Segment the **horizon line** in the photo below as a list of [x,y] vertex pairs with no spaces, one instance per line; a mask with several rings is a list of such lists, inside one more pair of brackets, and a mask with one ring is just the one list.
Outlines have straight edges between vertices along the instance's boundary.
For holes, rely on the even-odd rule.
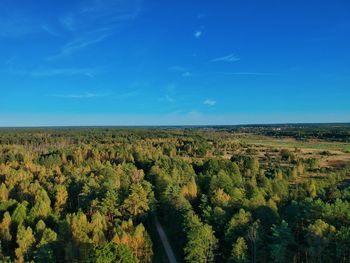
[[190,124],[182,125],[175,125],[177,124],[169,125],[50,125],[28,126],[0,126],[0,129],[52,129],[59,128],[63,129],[68,128],[195,128],[228,127],[238,127],[261,126],[282,126],[305,125],[309,126],[316,125],[350,125],[350,122],[284,122],[278,123],[258,123],[236,124],[198,124],[188,125]]

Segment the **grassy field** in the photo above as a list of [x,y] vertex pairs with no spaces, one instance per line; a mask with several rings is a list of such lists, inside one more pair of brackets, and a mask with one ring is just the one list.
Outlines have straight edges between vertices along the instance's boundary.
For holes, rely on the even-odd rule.
[[324,151],[339,151],[345,153],[350,153],[350,143],[332,142],[319,141],[315,140],[311,141],[300,141],[290,138],[286,138],[280,139],[269,137],[263,136],[249,135],[239,136],[239,141],[246,144],[252,145],[262,145],[267,147],[284,148],[293,148],[308,149]]

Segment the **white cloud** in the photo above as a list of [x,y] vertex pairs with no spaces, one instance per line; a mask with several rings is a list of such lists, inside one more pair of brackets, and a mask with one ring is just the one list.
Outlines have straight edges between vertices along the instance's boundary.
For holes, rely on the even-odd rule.
[[122,0],[118,1],[112,0],[106,0],[102,1],[98,0],[82,2],[79,8],[71,11],[61,16],[59,20],[62,32],[62,35],[73,37],[66,43],[57,54],[48,57],[47,60],[53,60],[70,55],[80,50],[90,46],[95,45],[105,40],[113,35],[121,29],[125,28],[126,24],[137,18],[141,9],[141,0]]
[[95,69],[81,68],[48,68],[50,69],[45,69],[25,70],[11,70],[7,71],[7,73],[15,75],[19,75],[35,77],[43,77],[64,76],[69,76],[80,75],[90,77],[94,77],[99,72]]
[[228,75],[238,75],[245,76],[243,75],[250,76],[271,76],[278,75],[274,73],[262,72],[213,72],[213,74]]
[[52,94],[48,96],[53,97],[62,98],[71,99],[87,99],[101,97],[105,97],[110,95],[108,94],[100,94],[85,92],[87,93],[77,94]]
[[105,92],[107,93],[97,93],[89,92],[81,93],[61,94],[50,94],[46,96],[53,97],[67,99],[85,99],[102,98],[107,97],[111,99],[118,100],[123,100],[139,96],[141,94],[139,90],[133,90],[126,92],[122,93],[122,92],[115,93],[111,93]]
[[189,68],[180,66],[173,66],[169,68],[169,71],[172,72],[181,74],[182,77],[190,77],[194,75],[191,73]]
[[80,38],[66,44],[61,50],[58,54],[49,57],[45,60],[54,60],[61,57],[68,55],[86,47],[96,44],[103,41],[104,40],[109,36],[109,34],[105,34],[92,38]]
[[236,62],[240,60],[241,59],[233,54],[229,54],[229,55],[221,57],[216,58],[211,60],[210,62]]
[[194,37],[198,39],[202,36],[203,32],[199,30],[198,30],[194,32]]
[[206,105],[211,106],[215,106],[216,105],[216,101],[211,99],[206,99],[203,103]]

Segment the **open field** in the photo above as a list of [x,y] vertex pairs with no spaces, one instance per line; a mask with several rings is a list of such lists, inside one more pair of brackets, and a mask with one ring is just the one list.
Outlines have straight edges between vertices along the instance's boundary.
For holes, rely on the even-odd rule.
[[259,136],[248,134],[239,136],[239,140],[243,143],[257,145],[263,145],[268,147],[285,148],[298,148],[308,150],[331,151],[337,152],[350,153],[350,143],[332,142],[317,140],[299,141],[292,138],[283,138],[279,139],[271,137],[263,136]]

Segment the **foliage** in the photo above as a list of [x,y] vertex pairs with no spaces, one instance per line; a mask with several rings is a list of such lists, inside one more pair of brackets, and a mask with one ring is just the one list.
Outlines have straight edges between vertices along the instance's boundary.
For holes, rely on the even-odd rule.
[[167,236],[179,261],[199,263],[204,262],[338,262],[345,263],[350,261],[350,198],[349,155],[341,149],[349,149],[349,127],[343,124],[336,128],[332,126],[309,126],[303,127],[283,126],[152,129],[81,128],[71,129],[0,129],[0,262],[131,262],[150,263],[162,247],[152,245],[160,244],[159,237],[152,229],[156,217],[166,230]]

